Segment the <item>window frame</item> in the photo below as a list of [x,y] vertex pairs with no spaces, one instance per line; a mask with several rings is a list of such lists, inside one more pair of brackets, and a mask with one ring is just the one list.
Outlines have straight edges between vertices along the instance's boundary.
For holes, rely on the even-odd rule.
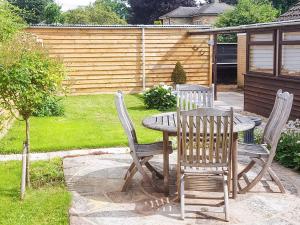
[[[277,70],[277,45],[277,33],[276,29],[271,29],[273,30],[255,31],[248,31],[247,33],[246,44],[247,42],[246,51],[246,56],[247,54],[246,61],[246,73],[249,74],[262,75],[270,77],[271,76],[276,76]],[[272,73],[268,73],[251,71],[250,68],[250,47],[256,45],[260,45],[273,46],[273,71]],[[251,35],[255,35],[256,34],[272,34],[272,41],[251,41]]]
[[289,79],[296,79],[300,80],[300,74],[299,72],[298,76],[294,75],[284,75],[281,73],[282,61],[283,61],[282,58],[283,46],[288,45],[300,45],[300,40],[284,41],[283,40],[283,33],[288,32],[300,32],[300,29],[294,28],[282,28],[280,29],[279,30],[278,50],[278,77]]

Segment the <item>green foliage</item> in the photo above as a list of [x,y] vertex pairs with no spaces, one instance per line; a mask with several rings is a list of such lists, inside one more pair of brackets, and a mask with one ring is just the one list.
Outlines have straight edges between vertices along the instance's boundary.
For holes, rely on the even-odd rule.
[[[271,3],[267,0],[239,0],[238,3],[234,9],[226,12],[219,16],[216,22],[215,26],[220,27],[225,27],[242,25],[249,24],[269,22],[273,21],[279,16],[279,11],[273,7]],[[221,35],[218,42],[236,42],[236,35],[231,35],[227,36]]]
[[35,110],[36,110],[42,105],[45,98],[56,95],[61,89],[61,85],[65,75],[63,63],[54,58],[50,58],[47,52],[36,40],[31,34],[22,33],[18,35],[13,39],[3,44],[0,50],[0,75],[0,100],[3,107],[11,112],[17,110],[22,118],[25,120],[29,118]]
[[155,22],[154,20],[154,25],[162,25],[162,21],[158,20],[156,20]]
[[16,6],[21,9],[24,13],[23,12],[22,16],[27,23],[31,24],[35,24],[43,22],[46,18],[45,17],[45,9],[47,6],[48,5],[52,3],[55,4],[54,1],[55,0],[8,0],[10,3]]
[[143,98],[146,108],[151,109],[157,109],[161,111],[166,111],[171,109],[175,107],[176,105],[176,97],[172,92],[172,88],[166,85],[158,85],[148,90],[143,93]]
[[186,83],[186,72],[185,72],[183,67],[180,62],[177,62],[171,76],[171,79],[174,84],[182,84]]
[[282,14],[289,10],[288,9],[298,2],[300,0],[271,0],[273,4],[273,6],[279,10],[281,14]]
[[55,96],[47,96],[44,100],[43,98],[42,104],[38,106],[32,115],[35,116],[39,117],[52,116],[63,116],[64,114],[64,108],[60,98]]
[[64,177],[62,161],[60,158],[53,158],[55,159],[51,159],[48,163],[45,163],[41,161],[34,163],[31,168],[30,171],[31,182],[32,188],[39,188],[47,186],[65,185],[64,184]]
[[290,168],[300,169],[300,120],[295,120],[297,121],[290,121],[288,125],[288,128],[282,135],[277,148],[276,155],[275,159],[278,161],[283,165]]
[[51,2],[45,7],[44,12],[44,21],[46,24],[50,24],[57,23],[61,22],[62,18],[61,11],[61,6],[58,5],[58,4]]
[[107,25],[122,24],[126,24],[126,21],[122,19],[108,6],[102,3],[102,1],[98,1],[88,6],[76,8],[77,9],[67,11],[63,14],[64,20],[65,23],[70,24],[90,24]]
[[[19,191],[21,172],[21,161],[11,161],[7,162],[0,162],[0,225],[40,225],[44,224],[67,225],[69,224],[69,216],[68,212],[71,201],[71,195],[66,188],[63,181],[53,186],[46,186],[37,189],[29,188],[27,191],[25,199],[22,201],[19,200]],[[44,161],[32,162],[32,167],[34,167],[34,171],[39,170],[39,167],[46,168],[53,168],[52,164],[58,160],[51,160],[49,161]],[[60,168],[59,174],[62,174],[62,169]]]
[[9,39],[16,33],[22,29],[25,28],[25,23],[21,17],[18,15],[22,12],[19,9],[10,4],[6,1],[4,0],[0,0],[0,43]]
[[127,5],[126,4],[126,0],[96,0],[95,4],[102,4],[108,7],[114,12],[122,19],[127,20],[129,15],[129,9]]

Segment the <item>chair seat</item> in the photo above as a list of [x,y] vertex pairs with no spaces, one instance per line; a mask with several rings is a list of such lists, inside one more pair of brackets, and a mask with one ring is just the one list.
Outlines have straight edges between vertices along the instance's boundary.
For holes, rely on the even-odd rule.
[[[136,149],[136,153],[138,157],[143,157],[155,155],[163,154],[163,142],[154,142],[156,143],[144,144],[137,144]],[[169,141],[168,150],[170,155],[173,152],[172,147],[172,143],[173,142]]]
[[261,144],[239,144],[238,149],[240,155],[246,155],[252,157],[268,157],[269,155],[269,151],[266,146],[267,145]]

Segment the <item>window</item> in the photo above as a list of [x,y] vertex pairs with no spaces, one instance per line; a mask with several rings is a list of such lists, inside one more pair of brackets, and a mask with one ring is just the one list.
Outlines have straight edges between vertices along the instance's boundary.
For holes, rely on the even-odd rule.
[[264,33],[252,33],[248,34],[248,71],[256,73],[275,75],[274,67],[275,47],[274,32],[266,32]]
[[300,32],[286,31],[284,31],[280,33],[280,56],[280,60],[279,64],[280,68],[280,75],[287,76],[291,76],[300,77]]

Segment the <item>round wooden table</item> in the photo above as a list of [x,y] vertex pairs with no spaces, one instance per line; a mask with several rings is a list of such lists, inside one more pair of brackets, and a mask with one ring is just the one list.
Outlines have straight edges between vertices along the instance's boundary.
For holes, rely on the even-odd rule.
[[[161,131],[163,132],[163,149],[164,147],[163,156],[163,164],[164,186],[164,191],[167,196],[169,193],[169,154],[167,150],[169,140],[169,136],[177,136],[177,116],[176,112],[171,112],[169,113],[164,113],[148,117],[143,120],[142,125],[150,129]],[[255,124],[250,117],[239,115],[241,114],[234,114],[234,126],[233,128],[234,132],[233,139],[232,162],[232,188],[233,198],[236,198],[237,194],[237,168],[238,170],[237,161],[237,150],[238,136],[238,132],[246,131],[254,128]]]

